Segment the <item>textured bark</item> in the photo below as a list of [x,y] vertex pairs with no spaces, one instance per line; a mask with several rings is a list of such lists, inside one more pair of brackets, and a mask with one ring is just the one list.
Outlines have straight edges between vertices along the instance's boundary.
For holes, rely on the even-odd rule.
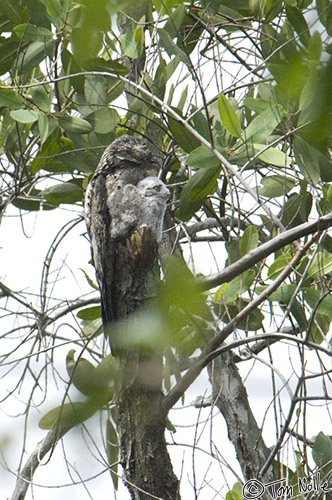
[[[112,278],[110,304],[106,305],[116,312],[115,320],[124,319],[141,307],[148,297],[155,293],[155,283],[159,276],[158,263],[158,246],[150,228],[144,227],[132,235],[123,242],[117,243],[113,258]],[[112,245],[111,241],[108,245]]]
[[122,391],[117,402],[118,421],[117,426],[120,444],[121,464],[125,473],[125,480],[132,497],[136,499],[151,499],[151,495],[167,500],[179,500],[179,483],[173,472],[165,440],[166,417],[161,411],[161,402],[163,395],[159,387],[149,386],[146,380],[146,373],[150,374],[149,381],[158,381],[158,360],[145,359],[141,358],[138,364],[137,378],[130,386]]
[[[165,440],[166,419],[167,415],[161,409],[164,396],[162,392],[162,355],[158,350],[148,346],[142,347],[131,340],[127,343],[121,327],[118,331],[119,338],[114,338],[114,327],[106,324],[112,347],[121,365],[122,380],[116,404],[117,408],[117,428],[120,446],[120,460],[124,470],[124,479],[133,499],[151,499],[151,495],[166,500],[176,500],[180,498],[178,493],[179,483],[173,471]],[[143,228],[131,236],[124,243],[117,246],[116,263],[116,278],[113,282],[112,296],[113,304],[118,312],[118,317],[124,319],[143,308],[147,308],[146,301],[155,291],[156,281],[159,277],[158,260],[158,246],[149,228]]]
[[213,390],[213,400],[219,410],[225,418],[228,430],[228,436],[235,448],[238,460],[242,470],[245,480],[254,479],[260,480],[265,483],[274,480],[273,472],[271,467],[264,477],[261,477],[260,470],[265,463],[269,455],[269,451],[263,440],[261,433],[250,407],[247,393],[237,368],[232,359],[232,354],[227,352],[222,355],[217,357],[209,366],[209,374]]

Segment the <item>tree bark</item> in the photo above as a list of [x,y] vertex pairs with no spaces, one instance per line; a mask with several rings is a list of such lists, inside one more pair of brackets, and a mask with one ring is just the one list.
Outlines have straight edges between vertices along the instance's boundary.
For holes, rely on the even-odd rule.
[[219,410],[225,418],[228,430],[228,436],[235,448],[237,457],[245,480],[255,479],[267,483],[274,480],[272,466],[262,478],[260,471],[268,458],[269,454],[269,450],[265,444],[262,437],[261,431],[252,412],[250,407],[247,393],[237,368],[232,358],[232,353],[226,352],[213,360],[209,367],[209,374],[212,386],[212,390],[213,400]]
[[[117,403],[117,409],[118,417],[117,426],[120,444],[121,464],[125,473],[124,479],[133,499],[144,499],[159,498],[167,500],[179,500],[179,482],[173,471],[165,440],[166,416],[161,410],[161,402],[163,395],[160,389],[156,387],[150,387],[140,383],[142,379],[138,376],[132,384],[120,393]],[[149,368],[150,360],[140,358],[138,372],[147,370],[150,374],[154,371]]]
[[[121,368],[122,378],[116,402],[116,421],[120,448],[120,461],[124,471],[124,480],[134,500],[157,498],[165,500],[179,500],[179,482],[173,471],[165,439],[165,434],[167,413],[162,411],[162,403],[164,396],[162,390],[162,376],[163,370],[162,346],[141,345],[139,338],[135,338],[135,332],[129,332],[109,324],[107,327],[108,335],[118,334],[118,339],[111,339],[112,346]],[[156,283],[159,278],[158,247],[150,228],[142,228],[127,239],[122,245],[118,246],[116,260],[117,274],[112,297],[117,303],[117,309],[123,320],[133,315],[143,307],[148,312],[147,301],[156,291]],[[124,338],[126,333],[130,333],[129,338]]]

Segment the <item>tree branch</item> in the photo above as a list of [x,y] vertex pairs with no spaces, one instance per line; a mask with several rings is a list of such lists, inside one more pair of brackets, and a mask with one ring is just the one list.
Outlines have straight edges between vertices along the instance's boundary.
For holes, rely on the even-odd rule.
[[218,286],[233,279],[271,254],[300,238],[326,229],[332,225],[332,214],[329,214],[314,221],[304,223],[291,229],[284,231],[271,240],[261,245],[244,256],[223,270],[201,279],[199,281],[205,291],[206,290]]
[[218,348],[234,330],[238,322],[244,319],[262,303],[276,290],[295,268],[315,240],[314,236],[301,248],[298,250],[293,258],[287,266],[271,284],[258,296],[253,300],[236,315],[219,333],[208,342],[201,355],[193,367],[188,370],[180,381],[172,388],[163,401],[163,408],[166,413],[170,410],[199,375],[204,368],[219,354]]
[[22,470],[18,475],[16,485],[11,500],[24,500],[28,489],[32,481],[34,473],[47,453],[56,446],[57,442],[64,436],[69,429],[60,430],[50,430],[42,441],[40,441],[26,462]]
[[263,465],[267,462],[269,455],[269,450],[262,437],[261,431],[251,410],[246,389],[238,370],[233,360],[232,354],[228,351],[214,359],[213,363],[209,364],[208,371],[212,386],[213,403],[215,404],[226,421],[228,432],[228,436],[236,451],[237,458],[240,464],[243,475],[246,481],[250,479],[261,479],[264,483],[274,480],[272,466],[265,469],[264,478],[260,473]]

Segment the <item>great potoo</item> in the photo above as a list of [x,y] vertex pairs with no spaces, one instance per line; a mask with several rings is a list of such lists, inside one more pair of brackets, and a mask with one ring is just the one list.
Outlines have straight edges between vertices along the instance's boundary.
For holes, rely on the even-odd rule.
[[85,210],[86,221],[92,247],[93,260],[101,293],[102,315],[104,326],[118,319],[122,319],[136,309],[136,304],[143,299],[140,285],[149,269],[156,260],[158,245],[162,237],[163,221],[169,192],[165,185],[157,176],[160,165],[159,159],[151,150],[144,140],[124,134],[107,147],[87,188]]

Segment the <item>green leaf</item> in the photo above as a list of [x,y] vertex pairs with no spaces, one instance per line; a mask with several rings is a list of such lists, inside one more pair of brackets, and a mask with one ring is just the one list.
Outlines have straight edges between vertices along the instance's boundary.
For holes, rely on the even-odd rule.
[[[22,210],[32,211],[36,211],[40,210],[42,202],[41,190],[33,189],[29,191],[29,195],[24,196],[26,197],[21,196],[16,198],[12,201],[12,204],[16,207]],[[38,198],[40,198],[40,201],[38,201]]]
[[241,255],[239,245],[239,241],[237,240],[230,240],[225,243],[225,248],[227,252],[228,256],[226,262],[226,266],[228,266],[232,264],[241,258]]
[[[280,306],[284,309],[289,306],[290,301],[292,301],[292,305],[290,311],[292,315],[296,321],[301,331],[305,331],[308,327],[306,316],[304,310],[302,306],[294,296],[296,289],[297,284],[294,283],[290,284],[285,284],[281,286],[268,298],[269,302],[278,302]],[[257,293],[259,293],[261,289],[257,287],[256,289]]]
[[220,166],[220,160],[212,153],[210,149],[203,145],[194,150],[187,156],[186,161],[186,165],[196,168],[208,168]]
[[[85,12],[82,17],[84,18],[80,26],[75,26],[72,31],[71,41],[74,59],[80,66],[84,66],[87,60],[96,58],[100,52],[103,46],[103,30],[95,26],[95,23],[91,23],[87,17],[87,12]],[[88,9],[94,6],[97,2],[91,2],[84,4]],[[99,18],[104,21],[109,17],[107,13]]]
[[239,245],[241,256],[245,255],[257,247],[259,239],[258,229],[254,226],[250,226],[245,229],[245,230],[240,240]]
[[16,121],[22,123],[32,123],[38,120],[38,112],[32,110],[22,109],[17,109],[19,110],[14,110],[10,112],[10,116]]
[[281,219],[283,223],[286,227],[294,227],[302,223],[306,222],[310,213],[312,206],[312,196],[310,192],[303,192],[299,193],[291,193],[288,197],[287,201],[283,205],[281,213]]
[[45,6],[49,15],[52,17],[56,17],[61,15],[63,11],[60,0],[40,0]]
[[95,290],[99,290],[99,288],[97,284],[91,279],[84,269],[80,269],[83,273],[84,274],[87,281],[91,288],[93,288]]
[[46,141],[41,148],[32,162],[30,166],[30,171],[34,174],[40,170],[46,167],[46,165],[52,162],[61,149],[60,136],[60,131],[56,130]]
[[26,23],[15,26],[13,30],[16,36],[25,40],[42,42],[49,41],[53,39],[54,35],[51,31],[43,27],[36,26],[28,23]]
[[180,31],[186,18],[186,7],[182,2],[178,2],[178,4],[175,9],[175,10],[170,13],[169,18],[165,26],[165,30],[169,35],[172,39],[181,37],[181,33]]
[[202,112],[196,109],[196,107],[192,106],[191,111],[192,115],[192,119],[194,126],[195,130],[203,137],[207,140],[209,141],[211,138],[210,130],[210,126],[206,117]]
[[[236,302],[230,303],[225,304],[221,301],[215,304],[214,308],[215,312],[219,318],[227,323],[230,319],[234,318],[243,308],[247,306],[250,300],[242,297],[236,300]],[[242,330],[247,331],[257,331],[263,327],[264,314],[258,309],[257,309],[244,319],[237,322],[236,327]]]
[[259,195],[270,198],[274,198],[279,196],[283,196],[289,192],[296,184],[296,182],[293,178],[279,175],[272,175],[267,177],[262,178],[261,181],[262,186],[263,187],[259,186],[258,191]]
[[214,167],[206,169],[201,169],[197,172],[194,175],[187,183],[181,195],[179,207],[177,213],[178,217],[187,222],[192,216],[201,206],[204,202],[207,196],[214,193],[217,187],[217,180],[220,173],[221,167]]
[[142,48],[142,27],[139,27],[134,30],[123,34],[120,39],[120,42],[123,53],[128,57],[132,59],[136,59],[140,56]]
[[291,257],[288,253],[282,255],[277,257],[274,262],[270,265],[268,272],[268,278],[272,280],[276,279],[279,275],[289,264]]
[[296,161],[302,173],[307,181],[314,185],[318,183],[320,179],[320,166],[319,161],[320,157],[320,153],[317,149],[313,147],[306,141],[298,135],[295,136],[293,144]]
[[264,9],[266,2],[266,0],[248,0],[248,3],[251,10],[254,16],[258,18],[262,18],[264,14]]
[[0,74],[3,75],[12,69],[13,64],[16,64],[17,54],[20,49],[19,40],[15,40],[9,39],[3,36],[0,36]]
[[197,172],[188,182],[185,189],[188,188],[189,199],[194,202],[200,200],[204,198],[205,199],[207,195],[215,193],[216,187],[216,181],[219,175],[221,168],[220,166],[207,169],[202,169]]
[[[273,148],[269,148],[260,154],[258,158],[266,163],[281,167],[291,164],[291,159],[285,153],[277,149]],[[253,144],[255,155],[267,147],[263,144]]]
[[[294,293],[296,289],[296,284],[294,283],[292,284],[285,284],[280,286],[276,291],[272,293],[268,299],[271,303],[275,301],[285,305],[289,304],[289,303],[293,297]],[[257,289],[257,293],[259,290],[261,289]]]
[[309,305],[312,310],[316,310],[317,307],[318,312],[327,316],[331,317],[332,305],[332,295],[326,295],[322,300],[323,292],[319,289],[315,289],[312,287],[308,288],[303,288],[303,296],[305,300]]
[[85,79],[84,88],[84,92],[87,103],[92,106],[105,104],[107,95],[107,79],[100,75],[86,75]]
[[102,334],[104,330],[101,318],[97,318],[99,319],[91,320],[82,320],[82,337],[86,339],[93,338],[95,339],[98,336]]
[[248,97],[243,100],[245,107],[249,110],[253,111],[258,114],[260,113],[269,107],[270,103],[266,100],[261,98],[254,98]]
[[60,126],[67,132],[77,134],[86,134],[92,131],[92,126],[88,121],[76,116],[65,116],[55,113],[58,118]]
[[171,77],[177,68],[181,61],[181,57],[178,55],[177,55],[169,62],[167,64],[165,69],[166,73],[166,80],[168,81]]
[[331,318],[330,314],[327,316],[316,312],[314,315],[314,321],[310,323],[310,327],[308,330],[308,340],[317,344],[321,344],[324,340],[329,331],[331,322]]
[[234,137],[240,137],[242,132],[241,125],[240,121],[234,109],[225,96],[225,95],[221,94],[218,98],[218,104],[219,114],[222,122],[227,131]]
[[256,273],[254,269],[250,269],[239,276],[235,278],[231,281],[225,286],[222,294],[221,299],[224,304],[229,304],[235,302],[238,297],[239,297],[247,291],[248,291],[250,287],[253,283],[256,277]]
[[291,24],[298,35],[302,43],[307,46],[309,41],[310,35],[309,29],[305,18],[302,13],[298,8],[290,6],[291,5],[286,5],[286,12],[287,18]]
[[318,278],[331,272],[332,270],[332,255],[327,254],[324,252],[319,251],[315,255],[311,264],[308,271],[308,278]]
[[20,22],[24,14],[25,9],[20,5],[15,3],[8,0],[1,0],[0,5],[0,11],[2,16],[7,20],[9,20],[16,24]]
[[[175,331],[188,326],[188,318],[192,315],[203,317],[206,315],[206,298],[201,289],[200,285],[186,265],[183,260],[172,255],[167,255],[165,263],[165,279],[158,285],[157,296],[158,305],[161,312],[161,316],[166,318],[169,324],[166,329],[169,327]],[[178,314],[180,310],[184,314]],[[175,312],[176,310],[176,314],[171,314]]]
[[322,42],[320,34],[317,30],[312,35],[309,40],[308,49],[308,58],[312,61],[320,61],[322,53]]
[[31,71],[36,69],[36,68],[49,54],[50,56],[54,49],[55,41],[51,40],[47,42],[42,42],[38,41],[30,43],[26,51],[22,51],[19,55],[17,64],[20,69],[23,73]]
[[39,427],[46,430],[51,429],[55,429],[58,431],[67,431],[82,422],[94,415],[97,409],[94,403],[89,401],[85,402],[76,402],[68,403],[53,409],[43,416],[39,422]]
[[323,249],[327,251],[328,253],[332,253],[332,237],[326,234],[323,240],[322,245]]
[[188,95],[188,85],[182,90],[181,95],[179,101],[177,105],[177,110],[181,111],[182,114],[183,110],[183,109],[187,101]]
[[41,143],[42,144],[44,144],[47,139],[49,135],[49,120],[46,114],[42,112],[39,112],[38,117],[38,125]]
[[82,200],[83,196],[83,192],[82,187],[78,185],[73,182],[67,181],[69,182],[60,183],[49,187],[42,191],[42,196],[50,203],[56,205],[63,203],[71,204]]
[[104,380],[106,386],[114,388],[116,380],[118,377],[117,372],[118,366],[115,358],[111,353],[102,359],[102,361],[96,366],[96,375],[99,380]]
[[72,382],[76,388],[86,396],[92,396],[96,388],[95,379],[95,372],[96,368],[91,362],[81,357],[76,362],[74,357],[75,353],[74,348],[68,352],[66,359],[66,366],[67,372]]
[[52,92],[51,92],[44,86],[38,86],[30,89],[30,93],[34,104],[38,109],[44,111],[45,113],[49,113],[50,112],[52,97]]
[[[89,71],[95,71],[110,72],[122,76],[126,76],[129,71],[127,67],[122,64],[118,61],[114,60],[106,60],[100,57],[91,58],[84,61],[83,67]],[[107,82],[110,78],[114,83],[115,79],[116,78],[107,77]]]
[[[96,406],[100,407],[105,404],[111,399],[114,386],[114,362],[111,367],[111,362],[109,359],[104,364],[102,368],[97,369],[91,362],[80,356],[75,362],[75,350],[73,349],[68,352],[66,359],[66,369],[72,383],[80,392],[86,396],[90,397],[90,400],[95,402]],[[113,378],[112,389],[110,382],[111,382],[110,377]]]
[[332,25],[331,21],[332,15],[332,6],[330,0],[316,0],[317,10],[320,21],[326,29],[328,34],[331,36],[332,34]]
[[158,31],[161,42],[161,44],[166,51],[169,56],[171,57],[172,55],[179,56],[181,59],[187,66],[189,69],[191,66],[191,62],[189,58],[186,53],[182,50],[180,48],[174,41],[167,31],[163,28],[159,28]]
[[[185,152],[189,153],[200,146],[199,140],[191,134],[191,132],[186,129],[183,124],[173,118],[169,117],[168,122],[169,128],[173,136],[175,141]],[[182,117],[180,110],[176,108],[173,109]]]
[[95,110],[96,111],[88,116],[88,118],[92,125],[93,129],[95,133],[103,135],[103,134],[107,134],[115,130],[118,123],[120,123],[120,118],[117,112],[111,108],[106,107]]
[[117,433],[112,420],[108,417],[106,425],[107,425],[106,430],[106,440],[107,444],[106,449],[109,468],[115,490],[117,491],[118,487],[118,473],[119,451],[119,446],[118,442]]
[[226,495],[226,500],[242,500],[243,498],[243,490],[242,486],[240,482],[236,482],[233,486],[231,491],[229,491]]
[[245,137],[248,142],[249,139],[253,140],[250,142],[260,143],[264,144],[274,130],[286,114],[284,108],[279,104],[274,104],[270,103],[269,107],[264,110],[253,118],[253,119],[245,130]]
[[77,317],[84,320],[91,320],[96,319],[101,317],[101,307],[99,306],[91,306],[93,307],[88,307],[84,309],[82,309],[77,313]]
[[232,490],[233,494],[236,496],[236,500],[242,500],[243,496],[243,491],[242,484],[239,482],[237,482],[233,485]]
[[9,107],[7,108],[14,109],[21,108],[23,103],[23,102],[22,98],[18,95],[16,91],[9,89],[1,88],[0,86],[0,106]]
[[163,99],[165,95],[166,86],[167,80],[166,68],[167,66],[165,61],[164,60],[161,55],[159,55],[159,59],[160,61],[155,74],[154,80],[152,86],[152,90],[157,97],[161,99]]
[[332,468],[332,441],[331,437],[326,435],[322,431],[316,437],[312,452],[313,459],[319,468],[323,468],[325,474],[329,472]]

